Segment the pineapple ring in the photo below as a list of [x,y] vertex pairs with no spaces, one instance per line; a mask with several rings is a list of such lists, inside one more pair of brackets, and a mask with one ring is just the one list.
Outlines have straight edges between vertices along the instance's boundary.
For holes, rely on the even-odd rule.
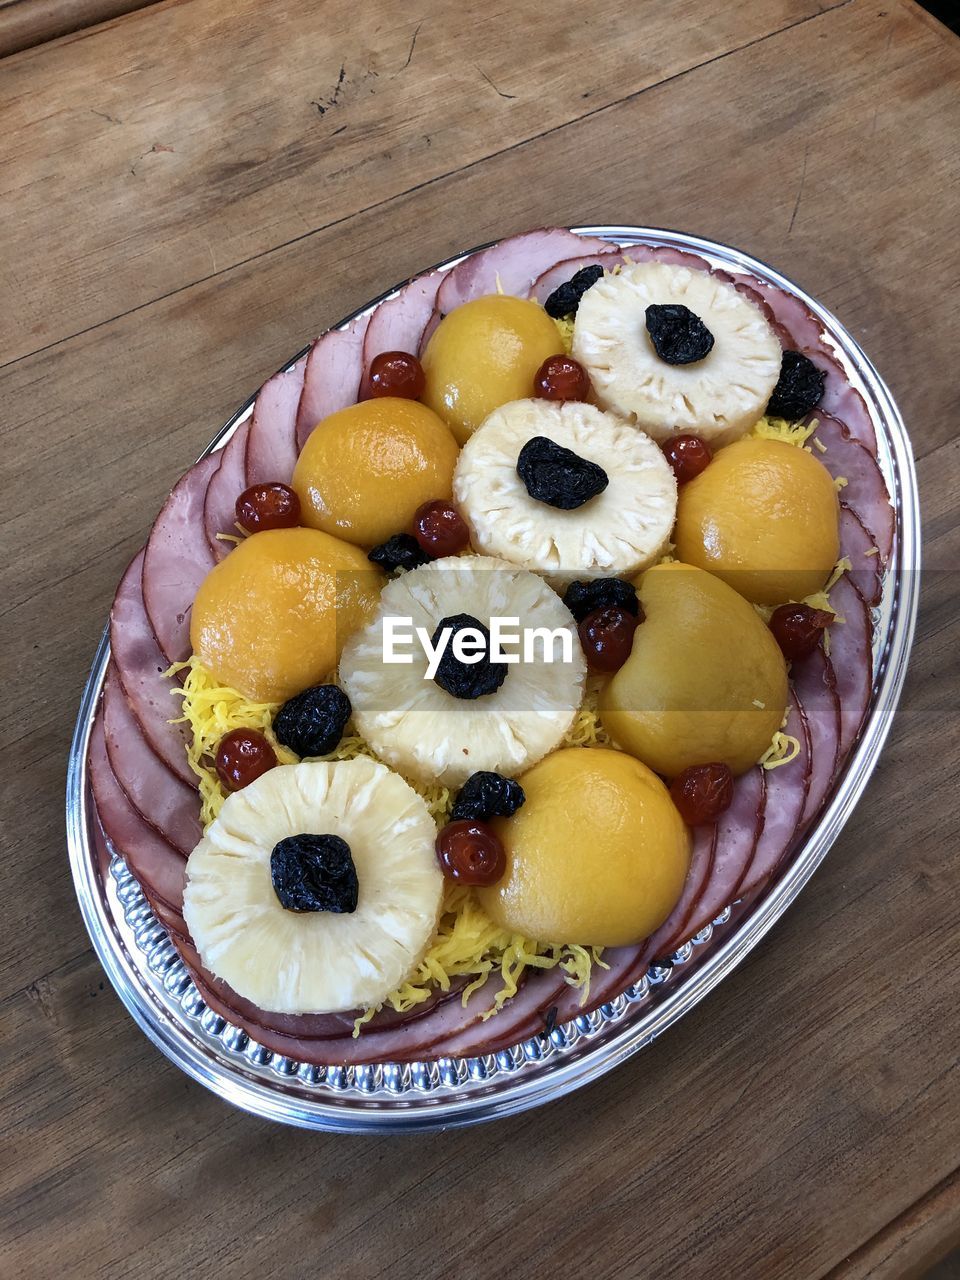
[[[490,556],[443,557],[391,581],[383,590],[377,616],[346,643],[339,675],[352,704],[356,729],[379,756],[403,773],[420,782],[439,781],[448,786],[460,785],[477,770],[492,770],[511,776],[532,764],[558,745],[575,718],[581,704],[586,666],[573,617],[554,591],[537,575]],[[470,700],[458,700],[426,676],[428,658],[416,641],[408,651],[413,660],[405,664],[384,663],[385,618],[408,618],[431,637],[442,619],[467,613],[488,627],[492,617],[519,617],[511,632],[537,627],[570,632],[571,661],[544,662],[542,646],[534,650],[533,660],[508,664],[504,681],[496,691]]]
[[[331,1013],[376,1006],[414,972],[435,931],[441,907],[443,880],[433,848],[437,830],[422,798],[397,774],[367,757],[345,761],[304,763],[276,767],[228,799],[188,860],[183,914],[205,968],[265,1011],[290,1014]],[[284,909],[273,887],[270,864],[272,849],[284,838],[305,833],[338,835],[349,844],[359,882],[359,901],[354,913],[300,912]]]

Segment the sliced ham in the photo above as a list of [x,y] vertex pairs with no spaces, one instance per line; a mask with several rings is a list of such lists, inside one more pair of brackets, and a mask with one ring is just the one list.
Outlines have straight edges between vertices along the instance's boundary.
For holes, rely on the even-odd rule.
[[651,959],[668,955],[687,934],[686,927],[708,883],[714,859],[716,830],[715,826],[694,828],[691,861],[684,887],[677,905],[660,928],[651,936],[645,949]]
[[785,732],[796,738],[800,745],[799,754],[791,762],[765,771],[766,796],[764,824],[742,883],[738,887],[736,896],[745,898],[767,883],[791,845],[800,822],[809,788],[811,761],[809,740],[803,714],[794,698],[789,708]]
[[104,687],[103,702],[103,722],[107,753],[112,771],[131,805],[150,826],[186,858],[202,835],[199,818],[199,796],[196,787],[181,782],[149,747],[128,704],[111,665]]
[[816,419],[818,424],[811,440],[819,440],[824,447],[823,453],[814,445],[815,454],[835,478],[843,477],[847,483],[841,492],[841,499],[857,516],[878,547],[882,564],[887,565],[892,549],[895,517],[883,475],[873,453],[849,434],[841,421],[822,411],[816,409],[809,419]]
[[561,227],[537,230],[510,237],[474,254],[450,270],[441,284],[437,297],[437,309],[442,316],[468,301],[500,291],[521,298],[527,298],[534,283],[541,274],[558,261],[605,251],[612,247],[611,242],[590,236],[580,236]]
[[182,909],[186,862],[183,856],[146,823],[127,798],[112,769],[106,749],[103,717],[98,714],[91,736],[88,759],[90,784],[100,824],[115,849],[125,860],[130,870],[148,894],[159,901],[178,918]]
[[197,589],[215,562],[204,532],[203,507],[207,487],[221,461],[214,453],[194,465],[175,486],[155,522],[146,546],[142,575],[143,602],[160,649],[170,662],[184,660],[190,653],[189,616]]
[[841,501],[840,508],[840,556],[850,560],[852,567],[848,572],[848,576],[866,603],[872,606],[878,605],[882,597],[882,568],[876,543],[853,510]]
[[872,688],[872,621],[869,609],[850,580],[844,575],[830,592],[830,603],[844,621],[838,620],[829,627],[829,662],[834,674],[836,691],[839,699],[841,720],[840,757],[841,763],[852,747],[859,733],[870,699]]
[[237,535],[236,520],[236,500],[247,486],[246,473],[246,460],[247,444],[251,429],[251,418],[239,425],[218,455],[220,463],[207,488],[203,506],[203,522],[206,539],[215,562],[223,559],[235,544],[228,539],[220,538],[220,534]]
[[417,351],[418,356],[422,356],[428,344],[430,339],[443,318],[439,311],[435,307],[425,326],[421,336]]
[[343,329],[330,330],[316,339],[306,359],[303,388],[298,406],[296,428],[297,450],[301,450],[307,438],[319,422],[332,413],[357,402],[362,371],[363,343],[370,316],[365,314],[356,318]]
[[810,742],[810,776],[799,825],[801,829],[817,816],[832,786],[838,765],[841,728],[840,706],[835,687],[834,676],[822,649],[818,647],[810,656],[791,665],[791,680],[795,696],[803,711]]
[[571,279],[574,274],[583,267],[600,265],[606,272],[626,262],[633,263],[655,261],[688,268],[694,270],[711,271],[710,264],[700,256],[687,251],[665,246],[638,244],[621,249],[615,248],[568,258],[552,265],[535,280],[531,292],[532,297],[542,304],[561,285]]
[[672,949],[699,932],[736,899],[743,879],[753,859],[760,840],[772,818],[765,771],[756,766],[736,779],[732,805],[717,821],[712,863],[709,875],[688,919],[679,933]]
[[[555,1025],[562,1025],[579,1016],[587,1014],[614,999],[630,986],[639,981],[647,967],[647,942],[636,946],[612,948],[606,948],[602,954],[602,959],[607,968],[593,966],[589,991],[585,1001],[581,990],[567,984],[553,1005],[544,1009],[544,1021],[552,1006],[557,1010],[552,1020]],[[545,1029],[542,1023],[529,1034],[534,1034]]]
[[438,291],[445,274],[435,271],[415,278],[405,285],[395,297],[387,299],[379,305],[370,318],[364,338],[362,351],[363,367],[359,396],[363,400],[369,395],[369,375],[371,363],[377,355],[391,351],[401,351],[418,354],[423,336],[433,314]]
[[[560,969],[529,971],[519,991],[504,1004],[501,1010],[485,1021],[481,1019],[478,1010],[468,1025],[459,1029],[442,1027],[443,1010],[439,1012],[435,1021],[435,1030],[440,1033],[424,1050],[428,1057],[477,1057],[499,1052],[525,1040],[542,1030],[548,1010],[560,1002],[571,989]],[[469,1001],[466,1010],[450,1010],[458,1015],[469,1012]],[[482,996],[485,989],[481,988],[471,999]]]
[[124,693],[148,743],[164,763],[184,782],[195,785],[195,780],[186,758],[187,735],[183,725],[169,722],[179,714],[179,705],[172,695],[173,681],[163,675],[168,665],[158,646],[143,604],[141,578],[144,553],[142,549],[133,559],[121,579],[110,614],[110,636],[113,664]]
[[290,484],[298,453],[296,434],[297,414],[303,387],[307,357],[303,356],[290,370],[277,373],[264,384],[256,398],[246,443],[244,488],[254,484],[275,483]]

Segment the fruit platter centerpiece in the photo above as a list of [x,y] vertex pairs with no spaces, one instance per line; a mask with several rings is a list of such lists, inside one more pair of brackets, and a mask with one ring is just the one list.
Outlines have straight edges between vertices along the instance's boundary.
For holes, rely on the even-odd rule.
[[140,1024],[181,1066],[240,1104],[295,1124],[347,1128],[468,1122],[539,1101],[606,1069],[682,1013],[749,949],[789,903],[835,838],[878,754],[902,681],[915,613],[916,502],[909,446],[888,392],[848,335],[813,302],[758,262],[691,237],[618,228],[547,229],[514,236],[416,277],[321,337],[266,385],[174,489],[120,583],[78,724],[68,784],[68,832],[81,905],[107,971]]

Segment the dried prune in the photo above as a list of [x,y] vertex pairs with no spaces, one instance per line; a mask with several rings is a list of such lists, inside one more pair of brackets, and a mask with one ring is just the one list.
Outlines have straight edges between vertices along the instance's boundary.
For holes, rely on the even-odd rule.
[[430,562],[432,557],[423,550],[414,536],[405,532],[391,536],[386,542],[374,547],[367,555],[368,559],[390,573],[398,569],[404,571],[416,568]]
[[530,439],[520,451],[516,469],[528,492],[534,499],[561,510],[577,509],[605,490],[609,482],[608,475],[602,467],[545,437],[539,436]]
[[639,618],[642,611],[634,585],[623,579],[615,577],[573,581],[567,589],[562,599],[578,623],[591,613],[603,608],[614,606],[622,608]]
[[569,281],[562,284],[548,296],[544,304],[547,314],[556,319],[568,318],[576,314],[583,294],[604,275],[603,267],[598,264],[579,269]]
[[800,420],[817,405],[823,395],[826,373],[820,369],[802,351],[784,350],[782,357],[779,378],[766,409],[768,415],[793,420]]
[[478,771],[469,777],[458,794],[451,811],[451,820],[479,819],[484,820],[495,816],[510,817],[524,804],[525,796],[520,784],[493,771]]
[[286,701],[274,717],[273,728],[277,740],[301,757],[326,756],[339,745],[352,709],[348,696],[337,685],[320,685],[307,689]]
[[[445,630],[450,633],[434,677],[435,683],[457,699],[470,700],[494,693],[502,685],[507,673],[507,665],[501,662],[493,663],[490,656],[491,637],[488,628],[476,618],[466,613],[443,618],[432,636],[432,646],[436,649]],[[474,629],[483,639],[486,648],[479,656],[479,660],[472,663],[464,662],[454,654],[454,641],[458,634],[467,629]]]
[[701,318],[683,304],[650,304],[645,311],[646,326],[657,355],[665,362],[672,365],[684,365],[697,362],[705,358],[714,347],[714,337]]
[[357,908],[359,889],[358,878],[350,847],[341,837],[330,834],[305,834],[286,837],[275,845],[270,857],[271,877],[277,898],[285,909],[298,912],[312,912],[353,913]]

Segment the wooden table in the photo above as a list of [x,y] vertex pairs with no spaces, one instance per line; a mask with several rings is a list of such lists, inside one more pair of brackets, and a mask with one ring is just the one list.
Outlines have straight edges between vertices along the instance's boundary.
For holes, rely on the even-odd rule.
[[[590,1273],[594,1278],[919,1276],[960,1234],[959,903],[956,874],[958,461],[960,300],[960,42],[913,5],[890,0],[633,3],[391,3],[182,0],[145,6],[90,0],[85,20],[131,11],[1,60],[0,419],[2,426],[3,857],[0,861],[3,1127],[1,1273],[33,1277],[305,1276],[446,1278]],[[462,247],[532,225],[590,221],[676,226],[740,245],[779,266],[833,309],[863,343],[899,398],[915,442],[924,505],[926,576],[918,637],[904,703],[866,798],[803,897],[735,975],[654,1047],[592,1087],[543,1110],[477,1130],[420,1136],[347,1138],[282,1130],[230,1109],[163,1060],[120,1008],[86,942],[65,860],[62,802],[66,751],[81,688],[118,578],[170,485],[236,405],[308,338],[396,280]],[[22,1],[0,6],[0,27],[19,8],[19,45],[84,20],[55,0],[25,23]]]

